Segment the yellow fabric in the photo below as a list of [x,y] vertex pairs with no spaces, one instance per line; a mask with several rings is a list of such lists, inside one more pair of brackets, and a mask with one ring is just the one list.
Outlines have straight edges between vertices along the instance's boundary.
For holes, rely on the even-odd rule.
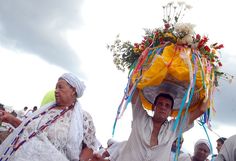
[[[177,47],[173,44],[170,45],[164,48],[163,52],[161,55],[157,55],[152,58],[152,61],[149,60],[149,65],[143,68],[142,73],[142,78],[138,84],[137,83],[137,88],[142,90],[144,87],[151,86],[157,86],[161,84],[167,77],[167,75],[171,75],[177,82],[182,83],[190,83],[190,74],[189,67],[186,60],[192,58],[191,51],[189,55],[188,56],[186,51],[191,50],[190,48]],[[196,82],[195,91],[199,91],[200,100],[202,100],[205,96],[205,90],[203,87],[203,81],[201,68],[199,63],[198,65],[198,69],[196,77]],[[141,100],[145,108],[151,110],[152,108],[152,104],[145,99],[142,94],[140,94],[141,98]],[[136,79],[140,77],[140,73],[134,73],[132,77],[132,82],[134,83]],[[205,79],[204,80],[207,86],[209,83],[209,75],[206,75]],[[194,106],[190,107],[190,111],[196,109],[197,105],[192,105]],[[177,116],[175,115],[179,112],[174,110],[172,116]],[[192,63],[190,66],[192,65],[192,69],[194,69],[194,67]]]

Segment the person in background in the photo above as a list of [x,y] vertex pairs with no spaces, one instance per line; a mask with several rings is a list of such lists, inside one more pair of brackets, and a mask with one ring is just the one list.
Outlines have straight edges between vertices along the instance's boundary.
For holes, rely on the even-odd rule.
[[[24,115],[25,118],[28,118],[33,112],[33,110],[32,109],[28,109],[27,107],[27,110]],[[25,109],[24,108],[24,110],[25,110]]]
[[26,105],[23,109],[24,115],[27,113],[28,109],[28,107]]
[[[216,145],[217,153],[219,153],[221,148],[224,143],[224,141],[228,138],[222,137],[220,137],[220,138],[216,140],[217,146]],[[214,154],[213,156],[212,154],[212,159],[214,159],[217,155],[218,154]]]
[[[56,101],[44,106],[22,121],[5,111],[0,110],[0,121],[6,122],[11,124],[16,128],[0,146],[0,160],[17,161],[27,161],[31,160],[36,161],[72,161],[87,160],[97,149],[97,140],[95,134],[95,128],[90,114],[82,109],[78,99],[83,95],[85,88],[84,84],[78,77],[71,73],[66,73],[59,77],[56,85],[55,92]],[[83,150],[86,150],[89,154],[83,155]]]
[[227,138],[223,137],[220,137],[220,138],[216,140],[217,144],[217,147],[216,147],[218,154],[220,151],[220,150],[224,143]]
[[[183,135],[182,137],[181,135],[179,146],[180,151],[179,152],[178,157],[178,161],[191,161],[191,156],[189,154],[185,153],[181,150],[182,145],[184,141]],[[178,142],[178,138],[176,138],[176,139],[173,143],[171,149],[171,158],[173,158],[172,160],[174,161],[174,158],[178,155],[176,155],[178,143],[176,142]]]
[[195,143],[194,148],[194,154],[191,159],[193,160],[191,161],[210,161],[207,159],[210,153],[210,145],[208,141],[209,140],[204,139],[200,139]]
[[35,112],[37,110],[37,106],[34,106],[32,112]]
[[233,135],[231,136],[226,140],[225,141],[219,152],[219,153],[215,159],[214,161],[236,161],[236,135]]

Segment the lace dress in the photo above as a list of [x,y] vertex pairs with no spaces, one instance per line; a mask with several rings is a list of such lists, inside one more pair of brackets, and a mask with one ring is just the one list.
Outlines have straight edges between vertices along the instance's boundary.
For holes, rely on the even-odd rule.
[[[73,110],[69,110],[63,115],[55,122],[42,131],[43,132],[29,140],[22,146],[18,149],[10,160],[13,161],[69,161],[70,156],[68,156],[66,147],[67,141],[68,132],[70,127],[71,117]],[[85,111],[83,111],[83,121],[84,135],[83,142],[90,148],[96,151],[96,147],[95,128],[91,116]],[[57,110],[53,109],[46,114],[40,118],[37,119],[30,123],[24,133],[22,139],[24,139],[42,125],[43,125],[49,120],[56,116],[61,110]],[[80,147],[82,150],[82,143]]]

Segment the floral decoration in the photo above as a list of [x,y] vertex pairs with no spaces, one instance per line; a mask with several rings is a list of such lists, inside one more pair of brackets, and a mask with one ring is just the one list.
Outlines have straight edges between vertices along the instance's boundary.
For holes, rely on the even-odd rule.
[[217,76],[223,76],[226,78],[233,78],[232,76],[228,76],[223,72],[219,70],[222,65],[222,63],[220,59],[220,55],[219,50],[223,48],[224,45],[216,42],[212,44],[209,44],[209,38],[205,35],[202,36],[194,31],[194,25],[190,23],[180,23],[179,21],[184,15],[184,13],[192,7],[183,2],[176,3],[172,2],[163,7],[164,16],[163,20],[164,26],[160,28],[153,29],[153,30],[149,29],[145,29],[145,34],[142,41],[138,43],[132,43],[129,41],[124,42],[120,40],[119,35],[115,39],[114,44],[107,46],[109,50],[113,53],[113,61],[116,66],[119,70],[125,71],[127,69],[129,70],[132,66],[138,59],[142,53],[146,48],[152,48],[164,45],[172,44],[176,44],[178,46],[191,48],[192,51],[199,51],[201,59],[206,59],[211,65],[214,69],[216,81],[215,79],[215,85],[218,85]]

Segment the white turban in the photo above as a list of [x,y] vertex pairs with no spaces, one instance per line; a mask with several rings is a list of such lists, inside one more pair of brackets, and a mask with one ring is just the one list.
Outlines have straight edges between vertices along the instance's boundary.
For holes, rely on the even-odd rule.
[[205,139],[199,139],[195,144],[194,149],[196,152],[196,148],[197,148],[199,144],[203,144],[208,145],[206,146],[210,149],[208,150],[211,151],[211,149],[209,141]]
[[78,98],[80,98],[83,94],[84,91],[86,87],[83,81],[80,81],[78,77],[75,75],[71,73],[67,73],[63,74],[60,78],[59,76],[59,79],[63,79],[69,84],[76,89],[77,97]]

